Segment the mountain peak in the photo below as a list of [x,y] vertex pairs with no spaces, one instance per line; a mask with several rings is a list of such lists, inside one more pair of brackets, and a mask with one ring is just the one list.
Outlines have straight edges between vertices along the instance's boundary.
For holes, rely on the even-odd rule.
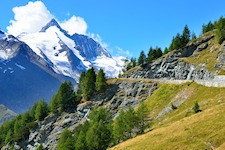
[[53,18],[52,20],[43,27],[42,28],[40,32],[44,32],[49,28],[53,26],[55,26],[60,29],[60,31],[64,32],[62,33],[68,33],[63,29],[62,29],[58,22]]
[[0,39],[4,38],[5,36],[5,32],[0,29]]

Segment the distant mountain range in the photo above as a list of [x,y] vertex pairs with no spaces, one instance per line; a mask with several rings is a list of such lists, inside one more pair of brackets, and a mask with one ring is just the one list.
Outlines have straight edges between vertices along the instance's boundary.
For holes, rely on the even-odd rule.
[[9,120],[15,117],[17,114],[12,111],[8,109],[3,105],[0,104],[0,125],[4,123],[4,122]]
[[108,77],[116,77],[121,69],[122,69],[124,57],[112,57],[106,49],[104,48],[97,42],[91,38],[85,35],[75,34],[71,36],[63,29],[59,25],[56,20],[52,19],[49,23],[42,28],[38,33],[21,33],[17,38],[0,30],[0,84],[1,82],[0,91],[0,104],[3,104],[10,109],[18,113],[24,112],[26,110],[34,104],[34,102],[42,98],[49,101],[60,85],[63,81],[68,80],[75,84],[77,83],[80,73],[93,66],[97,72],[101,67]]

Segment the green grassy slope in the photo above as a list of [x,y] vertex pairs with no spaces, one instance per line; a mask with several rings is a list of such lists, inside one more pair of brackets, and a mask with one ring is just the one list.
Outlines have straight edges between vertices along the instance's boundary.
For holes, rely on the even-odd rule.
[[[187,83],[180,85],[171,85],[167,84],[163,85],[157,90],[156,90],[152,96],[145,101],[145,103],[148,107],[149,111],[149,115],[153,118],[152,126],[153,130],[143,135],[134,138],[120,144],[112,148],[113,150],[122,149],[132,149],[136,150],[151,149],[191,149],[189,150],[198,149],[208,149],[219,148],[221,145],[221,150],[225,142],[225,97],[225,88],[219,88],[205,87],[201,85],[194,83]],[[192,108],[196,100],[198,101],[202,112],[195,114],[193,113]],[[167,111],[170,106],[171,108],[171,102],[174,104],[180,104],[177,109],[173,110]],[[181,104],[179,103],[184,102]]]

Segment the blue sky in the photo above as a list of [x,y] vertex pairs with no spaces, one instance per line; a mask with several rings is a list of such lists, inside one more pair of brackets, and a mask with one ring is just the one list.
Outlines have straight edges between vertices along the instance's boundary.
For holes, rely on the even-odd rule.
[[[139,0],[137,1],[131,0],[65,0],[61,1],[44,0],[42,1],[53,16],[54,15],[60,22],[68,19],[74,15],[82,17],[87,24],[88,27],[86,32],[100,35],[101,39],[108,45],[108,50],[114,55],[124,55],[137,57],[142,49],[147,53],[150,46],[158,46],[163,48],[169,45],[173,36],[182,31],[186,23],[189,27],[189,29],[199,35],[201,31],[202,24],[211,20],[214,21],[220,17],[225,15],[225,0],[191,0],[187,1],[177,0]],[[25,0],[2,0],[0,3],[0,13],[1,19],[0,28],[7,32],[7,28],[6,27],[10,25],[9,21],[14,19],[14,14],[12,10],[13,7],[27,5],[29,1]],[[129,54],[127,54],[129,50]]]

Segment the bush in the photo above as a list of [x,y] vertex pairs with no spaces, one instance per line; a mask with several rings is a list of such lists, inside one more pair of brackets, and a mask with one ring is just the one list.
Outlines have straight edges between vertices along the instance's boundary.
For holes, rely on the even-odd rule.
[[192,108],[195,113],[197,113],[201,111],[200,108],[200,107],[197,101],[196,101],[193,108]]

